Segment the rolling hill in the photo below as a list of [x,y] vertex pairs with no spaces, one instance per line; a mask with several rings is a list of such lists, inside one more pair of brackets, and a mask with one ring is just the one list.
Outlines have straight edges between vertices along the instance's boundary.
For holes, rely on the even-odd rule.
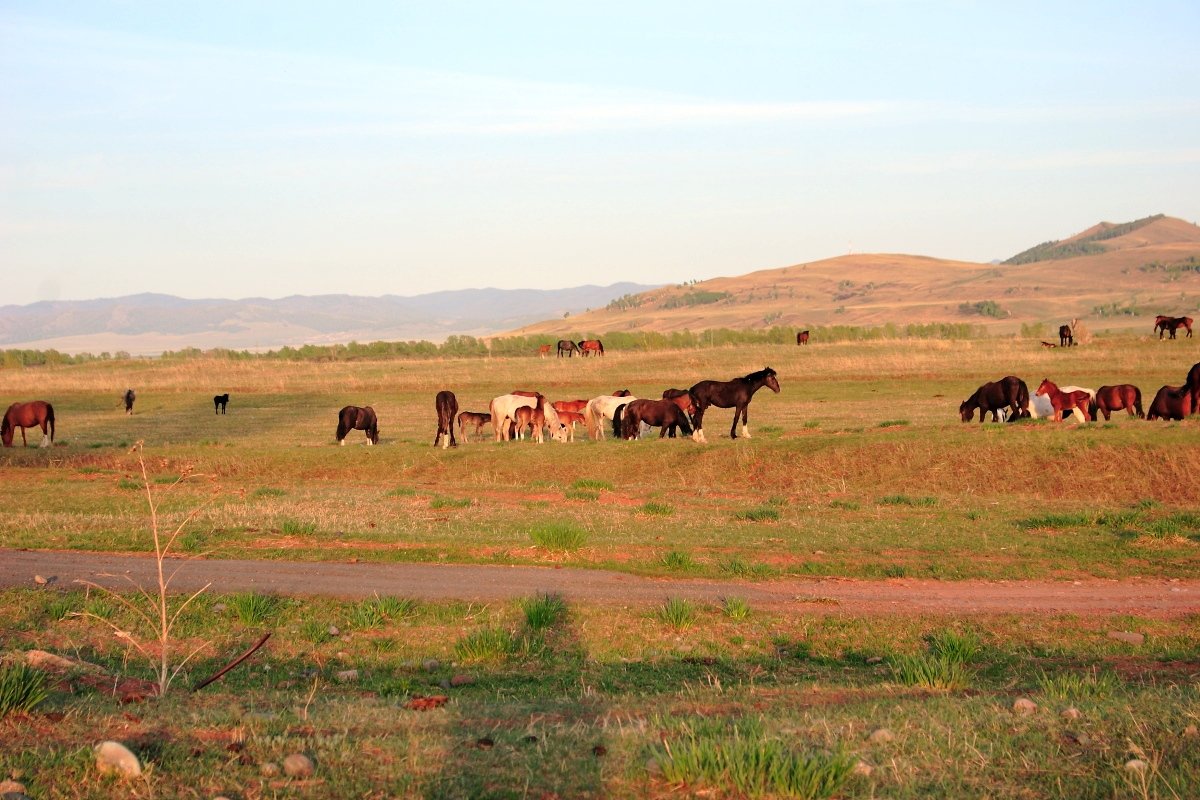
[[[712,328],[752,329],[777,325],[804,328],[820,326],[969,322],[999,333],[1018,331],[1023,324],[1044,323],[1053,326],[1079,317],[1093,330],[1127,329],[1151,331],[1155,314],[1183,315],[1197,310],[1200,299],[1200,227],[1175,218],[1159,215],[1126,224],[1101,223],[1062,241],[1043,243],[1003,263],[985,264],[897,254],[856,254],[657,289],[620,298],[604,308],[571,317],[570,330],[600,334],[612,331],[696,331]],[[515,335],[554,334],[566,328],[562,320],[548,320],[511,331]]]

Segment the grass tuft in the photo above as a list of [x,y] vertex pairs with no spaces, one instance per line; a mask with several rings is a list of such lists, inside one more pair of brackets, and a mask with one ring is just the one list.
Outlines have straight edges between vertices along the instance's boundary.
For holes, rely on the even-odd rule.
[[920,507],[928,507],[935,506],[939,503],[936,497],[916,497],[900,494],[888,495],[881,497],[877,501],[879,505],[890,505]]
[[572,483],[570,488],[578,490],[613,491],[614,487],[612,483],[605,480],[585,478],[576,480]]
[[28,713],[48,697],[45,674],[22,663],[17,663],[0,666],[0,720],[12,713]]
[[440,509],[449,509],[466,508],[472,505],[472,500],[469,498],[459,498],[435,497],[430,502],[430,508],[435,510]]
[[550,522],[536,526],[530,530],[530,536],[535,544],[548,550],[557,551],[572,551],[577,550],[585,545],[587,540],[587,532],[570,522]]
[[458,660],[465,663],[501,662],[518,652],[519,643],[510,631],[496,627],[485,627],[469,632],[455,644],[455,653]]
[[740,521],[762,522],[767,521],[777,521],[780,517],[779,509],[771,505],[763,505],[758,507],[739,512],[734,515],[734,518]]
[[282,497],[287,495],[287,491],[283,489],[272,487],[260,487],[253,492],[251,496],[254,498],[265,498]]
[[349,619],[352,626],[359,629],[367,629],[380,627],[388,621],[394,621],[415,615],[418,603],[415,599],[390,596],[375,596],[359,602],[352,607]]
[[311,535],[317,533],[317,527],[315,523],[288,518],[280,521],[279,531],[285,535]]
[[927,635],[926,640],[932,655],[953,663],[968,664],[978,656],[982,646],[979,636],[972,631],[961,632],[950,629],[946,629]]
[[969,683],[968,671],[963,663],[934,655],[921,653],[917,654],[893,656],[890,665],[895,680],[901,684],[936,690],[951,690],[965,688]]
[[527,627],[532,630],[542,630],[552,627],[565,617],[567,609],[566,602],[561,596],[553,594],[540,594],[533,597],[523,599],[520,604],[524,615]]
[[227,607],[242,624],[251,626],[264,624],[272,619],[281,611],[283,604],[281,598],[275,595],[252,593],[238,593],[228,597],[226,603]]
[[722,610],[729,619],[736,620],[744,620],[750,615],[751,609],[747,600],[743,598],[734,596],[729,596],[722,599]]
[[674,508],[669,504],[650,501],[644,504],[638,509],[640,513],[652,516],[671,516],[674,512]]
[[697,564],[689,553],[673,550],[664,554],[660,560],[661,564],[669,569],[676,571],[691,571],[697,568]]
[[656,615],[659,620],[677,629],[684,629],[690,627],[695,622],[696,612],[694,604],[689,601],[679,598],[668,598],[663,605],[657,610]]
[[1062,700],[1097,699],[1107,699],[1121,688],[1121,680],[1117,675],[1109,671],[1100,671],[1094,668],[1089,672],[1062,672],[1052,675],[1040,670],[1037,679],[1038,690],[1046,696]]

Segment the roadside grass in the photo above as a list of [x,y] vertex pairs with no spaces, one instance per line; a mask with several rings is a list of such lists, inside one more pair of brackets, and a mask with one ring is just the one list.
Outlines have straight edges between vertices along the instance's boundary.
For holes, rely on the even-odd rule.
[[[1146,796],[1189,797],[1200,783],[1194,737],[1186,732],[1200,708],[1194,665],[1200,662],[1200,615],[1176,619],[1008,615],[958,620],[934,616],[852,616],[763,608],[741,618],[693,606],[695,623],[678,628],[639,607],[567,604],[559,597],[535,596],[500,604],[422,602],[418,612],[333,639],[329,621],[349,619],[361,603],[312,598],[281,603],[271,624],[276,633],[268,646],[209,688],[130,705],[79,681],[47,681],[41,704],[5,716],[0,775],[18,774],[35,796],[111,797],[113,781],[96,776],[87,743],[99,729],[131,746],[148,770],[133,794],[270,796],[277,778],[262,771],[295,751],[313,755],[321,793],[327,796],[497,796],[499,786],[515,786],[514,795],[677,798],[683,785],[702,796],[955,798],[959,797],[1128,796],[1123,763],[1138,752],[1154,763]],[[95,664],[114,675],[147,677],[149,665],[127,659],[123,645],[101,629],[77,618],[51,619],[45,590],[0,589],[0,617],[12,621],[5,634],[3,661],[11,665],[34,647]],[[212,673],[254,637],[208,607],[186,610],[187,643],[213,642],[188,669],[193,680]],[[933,690],[897,680],[892,666],[902,653],[967,665],[969,681]],[[1148,641],[1134,651],[1104,634],[1113,628],[1145,631]],[[1027,718],[1011,712],[1012,699],[1032,692],[1041,709]],[[410,700],[447,695],[447,705],[425,712],[409,709]],[[894,732],[895,742],[872,741],[867,735],[880,726]],[[1058,717],[1069,704],[1082,711],[1078,720]],[[214,595],[210,601],[232,607],[234,595]]]

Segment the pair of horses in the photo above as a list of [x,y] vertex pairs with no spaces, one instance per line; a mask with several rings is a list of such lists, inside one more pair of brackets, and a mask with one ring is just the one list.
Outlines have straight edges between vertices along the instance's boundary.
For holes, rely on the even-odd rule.
[[1163,315],[1156,316],[1154,329],[1158,334],[1160,341],[1163,337],[1164,333],[1169,333],[1169,339],[1177,339],[1176,335],[1178,328],[1183,327],[1187,330],[1186,338],[1192,338],[1192,327],[1193,319],[1189,317],[1171,317]]
[[593,340],[584,340],[577,343],[570,340],[564,339],[557,342],[557,354],[561,358],[565,352],[568,357],[572,357],[577,352],[584,357],[590,355],[604,355],[604,347],[601,340],[597,339]]
[[53,444],[55,433],[55,416],[53,406],[47,402],[39,400],[22,403],[13,403],[8,407],[0,424],[0,439],[4,447],[12,447],[16,429],[20,428],[23,446],[27,446],[26,428],[40,427],[43,434],[39,447],[48,447]]

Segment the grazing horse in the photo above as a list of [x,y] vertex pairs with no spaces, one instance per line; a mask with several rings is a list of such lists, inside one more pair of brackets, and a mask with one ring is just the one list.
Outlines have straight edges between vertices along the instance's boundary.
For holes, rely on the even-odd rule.
[[552,346],[548,344],[543,344],[539,346],[538,351],[540,357],[544,358],[548,357]]
[[572,400],[570,401],[556,401],[552,403],[553,408],[560,413],[567,412],[572,412],[581,414],[586,407],[588,402],[587,400]]
[[708,407],[728,408],[733,407],[735,411],[730,433],[730,439],[737,439],[737,421],[741,420],[743,437],[750,438],[748,427],[748,406],[755,392],[765,385],[776,393],[781,392],[776,373],[772,368],[766,368],[729,381],[704,380],[694,385],[689,390],[695,404],[693,439],[700,442],[706,442],[702,427],[704,414]]
[[1200,361],[1191,367],[1187,375],[1185,386],[1192,394],[1192,409],[1193,413],[1200,411]]
[[0,425],[0,439],[5,447],[12,447],[16,428],[20,428],[23,446],[27,446],[26,428],[40,427],[44,435],[38,447],[48,447],[53,443],[55,434],[55,417],[53,407],[50,403],[38,400],[24,403],[13,403],[7,410]]
[[1090,418],[1091,397],[1087,390],[1081,389],[1070,391],[1062,391],[1052,382],[1045,378],[1036,391],[1036,395],[1048,397],[1054,409],[1053,419],[1057,422],[1062,422],[1062,412],[1078,407],[1086,418]]
[[1146,415],[1146,420],[1155,420],[1160,419],[1182,421],[1195,411],[1194,393],[1186,385],[1177,387],[1171,386],[1162,386],[1156,394]]
[[378,444],[378,422],[376,414],[372,407],[345,406],[339,411],[339,420],[336,433],[336,439],[340,445],[344,446],[346,435],[353,430],[361,430],[365,432],[368,446]]
[[1066,347],[1073,346],[1075,343],[1071,326],[1065,324],[1059,326],[1060,347]]
[[684,436],[689,436],[692,432],[686,408],[692,407],[691,398],[686,394],[677,398],[654,400],[641,399],[627,403],[621,412],[622,426],[622,438],[627,439],[638,439],[643,424],[653,427],[660,427],[660,439],[666,437],[669,431],[673,438],[675,429],[681,428]]
[[806,345],[809,343],[810,333],[808,330],[804,330],[797,333],[796,339],[797,345]]
[[597,339],[593,340],[584,340],[579,342],[578,346],[581,356],[587,357],[589,354],[603,356],[605,352],[601,340]]
[[567,410],[565,411],[558,411],[559,420],[565,427],[567,435],[569,441],[574,442],[574,433],[576,424],[581,424],[586,422],[582,413]]
[[1141,392],[1137,386],[1130,384],[1102,386],[1096,391],[1092,413],[1093,419],[1101,413],[1106,421],[1110,420],[1111,412],[1125,409],[1131,417],[1144,418]]
[[1156,318],[1155,330],[1159,332],[1159,338],[1161,341],[1164,332],[1169,332],[1169,339],[1177,339],[1176,333],[1179,327],[1183,327],[1187,330],[1186,338],[1192,338],[1192,318],[1188,317],[1179,317],[1175,318],[1160,316]]
[[123,403],[124,401],[125,410],[128,415],[132,415],[133,411],[133,407],[136,397],[135,391],[131,388],[128,388],[122,397]]
[[567,339],[557,341],[557,351],[558,357],[562,357],[565,351],[569,357],[572,357],[579,349],[575,342]]
[[483,426],[491,422],[491,417],[490,413],[483,413],[464,411],[458,415],[459,434],[464,442],[469,442],[469,436],[467,430],[468,425],[474,428],[474,433],[478,436]]
[[214,413],[225,414],[227,405],[229,401],[229,393],[213,396],[214,408]]
[[1027,386],[1023,381],[1015,376],[1009,375],[995,382],[988,382],[979,387],[971,396],[961,403],[959,409],[962,422],[969,422],[973,419],[976,408],[980,413],[980,423],[984,422],[988,412],[992,413],[992,422],[998,422],[1000,409],[1009,409],[1008,421],[1014,421],[1019,418],[1030,416],[1030,398]]
[[435,398],[435,406],[438,422],[438,427],[433,445],[436,448],[441,438],[443,450],[448,447],[457,447],[453,429],[454,420],[458,412],[458,402],[452,391],[443,390],[438,392]]
[[[553,407],[546,404],[544,396],[536,393],[533,397],[513,393],[494,398],[490,405],[491,420],[494,431],[495,441],[508,441],[512,436],[512,424],[517,422],[517,410],[523,407],[527,407],[542,411],[544,425],[550,429],[552,438],[560,442],[566,442],[566,432]],[[542,425],[536,425],[534,431],[534,438],[540,445],[543,441]]]
[[591,438],[598,440],[604,439],[604,419],[614,420],[618,408],[636,399],[625,390],[620,390],[627,393],[620,395],[602,395],[589,401],[584,411],[585,423]]

